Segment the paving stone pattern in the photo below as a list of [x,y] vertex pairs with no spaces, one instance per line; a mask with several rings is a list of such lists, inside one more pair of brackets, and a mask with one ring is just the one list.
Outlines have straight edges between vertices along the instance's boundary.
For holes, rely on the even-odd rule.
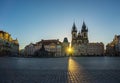
[[68,58],[70,57],[60,58],[21,58],[1,57],[0,60],[0,83],[120,83],[120,57],[76,57]]

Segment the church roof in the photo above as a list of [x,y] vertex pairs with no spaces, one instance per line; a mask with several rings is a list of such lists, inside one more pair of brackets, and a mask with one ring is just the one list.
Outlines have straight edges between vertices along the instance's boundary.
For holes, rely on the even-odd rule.
[[10,35],[9,33],[2,30],[0,30],[0,33],[6,33]]
[[0,33],[4,33],[4,31],[0,30]]
[[48,45],[53,43],[57,45],[62,43],[58,40],[54,40],[56,39],[52,40],[42,40],[36,44],[39,44]]

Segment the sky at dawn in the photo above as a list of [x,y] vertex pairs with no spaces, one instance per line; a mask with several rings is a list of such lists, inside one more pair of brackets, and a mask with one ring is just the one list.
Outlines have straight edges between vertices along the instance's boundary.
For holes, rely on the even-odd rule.
[[13,38],[16,39],[16,38],[19,40],[20,48],[21,49],[25,47],[27,45],[32,42],[35,43],[41,40],[42,39],[58,39],[63,42],[64,37],[68,37],[69,42],[71,42],[71,31],[73,23],[74,21],[79,32],[80,29],[81,31],[82,24],[84,20],[89,31],[88,32],[89,41],[92,42],[103,42],[105,45],[113,40],[115,34],[119,35],[120,33],[120,0],[0,0],[0,30],[2,30],[10,33]]

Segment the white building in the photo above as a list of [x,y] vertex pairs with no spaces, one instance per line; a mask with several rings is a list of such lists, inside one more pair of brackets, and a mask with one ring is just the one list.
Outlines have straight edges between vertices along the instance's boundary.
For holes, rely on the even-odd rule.
[[29,56],[34,55],[35,50],[36,52],[35,45],[36,44],[31,43],[25,47],[25,51],[24,51],[26,56]]
[[58,40],[53,39],[55,40],[42,40],[38,42],[35,44],[32,43],[26,46],[25,49],[25,55],[29,56],[30,55],[34,55],[34,53],[42,47],[42,43],[44,46],[46,51],[51,52],[55,55],[53,56],[62,56],[62,43],[57,39]]

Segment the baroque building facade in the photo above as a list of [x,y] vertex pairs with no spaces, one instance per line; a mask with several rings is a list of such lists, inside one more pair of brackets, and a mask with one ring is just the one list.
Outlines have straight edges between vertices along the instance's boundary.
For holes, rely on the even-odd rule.
[[74,22],[73,24],[71,33],[72,35],[71,47],[73,48],[73,55],[72,53],[73,56],[88,55],[103,55],[104,53],[104,44],[102,42],[98,43],[99,42],[95,43],[89,43],[88,33],[88,29],[85,23],[84,21],[81,29],[81,31],[77,31],[77,28]]
[[119,55],[120,57],[120,35],[115,35],[113,41],[107,44],[106,47],[106,55],[113,56],[118,56]]
[[36,54],[34,53],[39,52],[39,55],[41,51],[40,50],[44,44],[45,51],[48,52],[48,58],[49,56],[49,55],[53,54],[51,55],[55,57],[68,56],[68,50],[67,49],[69,48],[69,44],[70,44],[68,41],[67,37],[65,37],[63,41],[64,42],[61,42],[57,39],[43,40],[40,41],[36,43],[35,44],[31,43],[25,47],[24,54],[25,52],[25,56],[35,56]]
[[31,43],[25,47],[25,55],[27,56],[31,56],[34,55],[32,56],[36,55],[34,53],[43,47],[41,46],[44,45],[45,50],[51,53],[56,57],[62,56],[62,42],[61,42],[57,39],[51,39],[49,40],[42,40],[38,42],[35,44]]
[[39,42],[37,42],[37,46],[38,44],[40,49],[41,48],[43,44],[45,49],[45,50],[49,52],[53,53],[54,56],[61,56],[62,55],[61,51],[62,52],[61,48],[62,48],[61,44],[62,44],[58,39],[55,39],[51,40],[42,40]]
[[19,53],[19,44],[17,39],[14,40],[9,33],[4,31],[0,31],[0,54],[1,56],[12,55],[18,55]]

